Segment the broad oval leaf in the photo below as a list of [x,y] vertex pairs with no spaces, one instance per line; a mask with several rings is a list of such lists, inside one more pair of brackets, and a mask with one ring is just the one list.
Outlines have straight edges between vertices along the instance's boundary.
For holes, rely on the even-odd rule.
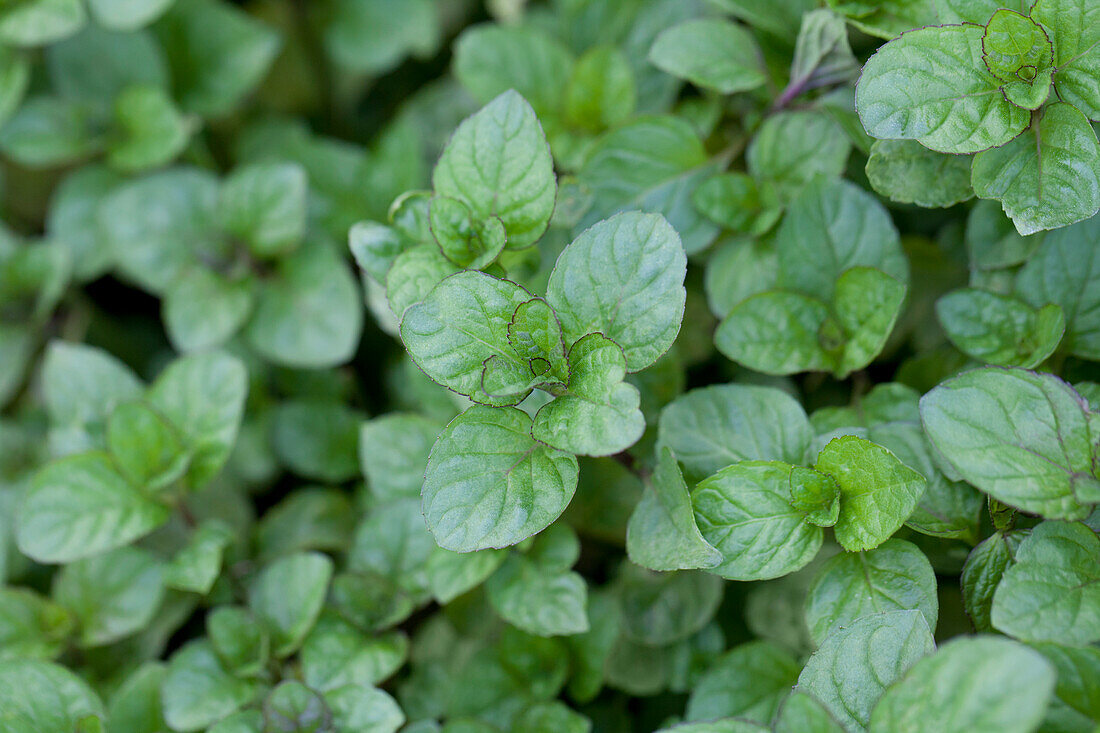
[[564,511],[577,487],[578,468],[575,457],[535,442],[530,434],[531,420],[526,414],[514,408],[498,409],[475,405],[457,417],[446,427],[433,448],[426,469],[422,495],[424,516],[438,544],[446,549],[461,552],[513,545],[545,528]]
[[687,80],[698,86],[724,94],[751,90],[764,84],[766,79],[758,47],[750,31],[735,23],[718,18],[701,18],[685,21],[665,30],[657,37],[649,51],[649,61],[665,72]]
[[770,721],[784,698],[798,679],[800,665],[787,651],[769,641],[756,641],[738,646],[720,657],[699,681],[689,697],[685,717],[689,721],[702,721],[726,717],[735,717],[762,722]]
[[0,663],[0,708],[3,712],[2,720],[5,730],[14,733],[35,733],[39,731],[101,731],[104,717],[103,704],[87,683],[65,668],[48,662],[29,660],[5,660]]

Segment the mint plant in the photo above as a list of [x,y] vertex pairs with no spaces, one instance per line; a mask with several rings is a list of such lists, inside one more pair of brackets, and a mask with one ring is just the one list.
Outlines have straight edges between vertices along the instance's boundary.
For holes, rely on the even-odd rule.
[[769,0],[323,0],[15,0],[0,3],[0,733],[806,733],[1095,733],[1100,722],[1100,178],[1096,137],[1100,16],[1091,2]]

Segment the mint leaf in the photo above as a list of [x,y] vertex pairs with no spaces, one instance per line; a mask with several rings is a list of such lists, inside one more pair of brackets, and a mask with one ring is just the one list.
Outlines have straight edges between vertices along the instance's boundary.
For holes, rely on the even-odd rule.
[[48,464],[38,472],[21,505],[17,527],[17,535],[20,551],[41,562],[65,563],[122,546],[149,533],[168,520],[169,510],[147,496],[118,473],[111,458],[104,453],[92,452],[74,455]]
[[1061,308],[1053,303],[1036,310],[1014,298],[980,290],[964,289],[950,293],[936,302],[937,315],[949,338],[956,347],[973,358],[990,364],[1033,368],[1050,356],[1057,347],[1065,330],[1065,319]]
[[1054,64],[1057,68],[1054,83],[1060,100],[1071,104],[1091,120],[1100,119],[1100,92],[1095,81],[1100,70],[1100,33],[1097,29],[1097,8],[1081,0],[1039,0],[1032,11],[1032,18],[1042,24],[1049,34],[1054,46]]
[[[887,690],[873,711],[870,730],[874,732],[926,725],[945,731],[1004,731],[1014,733],[1032,730],[1041,720],[1055,685],[1054,669],[1038,653],[1010,640],[992,637],[961,638],[944,645],[936,653],[917,662],[899,682]],[[1012,706],[986,700],[1013,700]]]
[[686,718],[690,721],[710,720],[723,717],[735,717],[759,721],[770,721],[783,699],[797,680],[800,667],[789,653],[770,642],[756,641],[736,647],[722,656],[699,681],[688,700]]
[[88,5],[92,16],[100,26],[115,30],[132,30],[143,27],[155,20],[172,5],[173,0],[147,0],[143,2],[134,2],[134,0],[89,0]]
[[992,631],[991,611],[994,594],[1002,579],[1005,571],[1014,561],[1014,554],[1024,534],[1019,532],[1008,533],[996,532],[975,547],[968,556],[962,570],[961,583],[964,607],[974,629],[980,632]]
[[579,339],[570,349],[568,358],[569,378],[566,393],[541,408],[535,416],[531,431],[535,439],[548,445],[571,453],[596,456],[615,454],[627,449],[641,438],[646,423],[639,408],[640,395],[636,387],[623,381],[626,375],[626,359],[622,349],[614,342],[596,332]]
[[496,216],[504,226],[509,249],[520,249],[534,244],[546,229],[554,207],[556,185],[551,157],[539,122],[529,104],[517,92],[509,91],[502,94],[460,125],[450,140],[434,170],[432,180],[437,193],[465,202],[479,222]]
[[774,727],[775,733],[842,733],[844,729],[816,698],[806,693],[794,690],[784,701],[777,715]]
[[624,213],[595,225],[576,238],[561,254],[550,277],[546,300],[560,317],[567,340],[574,341],[587,334],[598,333],[620,346],[625,354],[627,371],[639,371],[650,365],[670,347],[679,330],[685,306],[686,294],[683,284],[686,268],[686,258],[678,235],[664,218],[655,214]]
[[665,72],[687,80],[703,88],[727,94],[754,89],[764,84],[765,78],[755,40],[747,30],[735,23],[718,19],[698,19],[685,21],[662,32],[655,40],[649,52],[649,61]]
[[508,340],[508,328],[516,309],[531,297],[520,285],[475,271],[465,271],[445,279],[429,293],[427,299],[406,309],[401,320],[401,336],[414,361],[435,381],[476,401],[488,404],[515,404],[522,400],[531,388],[526,382],[515,385],[515,392],[488,394],[483,387],[483,374],[490,359],[499,360],[499,366],[519,375],[532,376],[526,361],[521,358]]
[[661,446],[668,447],[684,466],[686,479],[694,483],[733,463],[746,460],[781,461],[792,464],[801,463],[812,437],[809,422],[800,404],[788,394],[776,388],[739,384],[711,386],[691,391],[671,402],[662,412],[658,427],[658,441]]
[[472,212],[462,201],[445,196],[433,197],[430,211],[432,232],[445,257],[458,266],[468,269],[482,269],[493,262],[505,247],[507,236],[500,219],[492,216],[483,222],[474,220]]
[[1093,216],[1100,208],[1100,144],[1086,118],[1075,108],[1063,103],[1054,103],[1040,111],[1040,118],[1027,133],[1000,147],[984,151],[975,156],[971,178],[978,197],[1000,199],[1006,214],[1012,218],[1019,232],[1024,235],[1047,229],[1056,229]]
[[199,731],[236,711],[254,700],[259,691],[257,682],[233,677],[222,667],[209,642],[196,639],[174,653],[169,660],[167,674],[161,686],[165,720],[174,731]]
[[1058,641],[1086,646],[1100,639],[1100,565],[1100,537],[1081,523],[1043,522],[1016,549],[1015,563],[1006,569],[993,597],[991,620],[995,628],[1011,636],[1030,641]]
[[805,618],[813,640],[820,644],[832,634],[862,617],[885,611],[904,610],[920,610],[930,629],[935,629],[939,609],[935,576],[928,560],[916,546],[903,540],[891,539],[872,551],[860,553],[843,553],[830,559],[822,566],[810,587],[805,606]]
[[865,66],[857,86],[856,103],[862,124],[873,137],[891,139],[912,139],[937,152],[960,154],[976,152],[1003,145],[1019,135],[1029,123],[1029,113],[1007,102],[1000,90],[1001,83],[984,65],[982,43],[984,29],[978,26],[960,25],[916,29],[909,32],[881,47]]
[[249,589],[249,606],[259,622],[271,635],[273,655],[280,658],[290,655],[299,648],[320,614],[333,570],[333,562],[327,557],[317,553],[299,553],[276,560],[262,571]]
[[672,453],[667,447],[660,451],[657,465],[644,494],[631,515],[626,532],[626,549],[631,561],[646,568],[662,571],[714,567],[723,560],[722,554],[704,539],[697,525],[688,488]]
[[699,483],[692,493],[692,503],[702,536],[723,555],[723,561],[711,571],[731,580],[762,580],[786,575],[803,567],[815,557],[821,546],[823,534],[821,529],[806,521],[803,513],[791,506],[789,500],[793,466],[778,462],[744,461],[728,467]]
[[[931,631],[923,615],[917,610],[897,610],[865,616],[827,636],[817,651],[810,657],[800,675],[796,689],[809,693],[822,702],[828,712],[848,730],[866,730],[875,704],[890,685],[903,676],[912,664],[936,650]],[[854,659],[860,659],[864,664],[851,664]]]
[[80,678],[63,667],[44,661],[12,659],[0,661],[0,704],[5,712],[5,724],[10,722],[13,730],[97,731],[104,717],[103,705],[94,691]]
[[782,111],[766,118],[754,135],[746,151],[746,163],[748,170],[766,191],[773,192],[784,202],[794,199],[800,191],[816,177],[829,179],[838,177],[843,173],[851,146],[837,123],[823,112],[808,111]]
[[929,208],[948,207],[973,197],[970,160],[961,156],[938,153],[910,140],[875,140],[865,168],[868,178],[875,191],[898,203],[910,203]]
[[382,501],[403,497],[414,497],[419,496],[430,451],[441,429],[443,424],[416,414],[392,413],[363,422],[359,432],[359,461],[372,495]]
[[926,486],[927,480],[884,448],[857,436],[844,436],[832,440],[818,455],[815,469],[833,477],[840,488],[840,515],[834,528],[837,539],[848,551],[872,550],[888,539],[909,517]]
[[253,280],[247,278],[239,279],[229,278],[200,265],[187,269],[166,290],[162,304],[162,315],[168,335],[174,346],[181,352],[199,351],[222,345],[244,326],[254,306],[256,288]]
[[1026,511],[1038,513],[1050,518],[1072,519],[1085,517],[1089,511],[1076,496],[1078,491],[1088,492],[1095,483],[1087,407],[1073,389],[1054,376],[1018,370],[987,368],[968,372],[947,381],[921,398],[921,415],[924,428],[936,449],[964,479],[997,500]]
[[219,195],[218,216],[222,227],[227,233],[244,241],[253,255],[264,260],[291,252],[299,243],[306,232],[308,180],[305,169],[296,163],[254,163],[237,169],[224,181]]
[[634,642],[651,646],[662,646],[686,640],[704,628],[713,617],[721,601],[722,581],[706,573],[692,572],[656,573],[627,565],[622,571],[619,580],[619,595],[622,618],[622,632]]
[[575,572],[545,566],[534,560],[513,553],[487,581],[486,588],[490,604],[502,618],[524,631],[541,636],[555,636],[582,633],[589,629],[585,608],[587,595],[584,579]]
[[531,419],[518,410],[474,406],[452,421],[443,432],[432,451],[425,473],[423,492],[423,512],[428,525],[440,546],[458,552],[512,545],[542,530],[562,513],[575,491],[578,471],[575,457],[535,442],[530,433]]

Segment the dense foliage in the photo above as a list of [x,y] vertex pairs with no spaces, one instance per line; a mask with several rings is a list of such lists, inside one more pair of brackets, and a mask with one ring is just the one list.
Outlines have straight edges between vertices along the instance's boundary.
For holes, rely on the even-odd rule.
[[662,731],[685,733],[1094,733],[1100,726],[1100,341],[1100,2],[1089,0],[613,0],[3,0],[0,11],[0,733],[560,733]]

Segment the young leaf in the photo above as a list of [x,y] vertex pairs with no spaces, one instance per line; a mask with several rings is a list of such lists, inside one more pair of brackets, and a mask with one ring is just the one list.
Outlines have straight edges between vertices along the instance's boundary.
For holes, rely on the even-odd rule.
[[1011,636],[1030,641],[1057,641],[1070,644],[1088,645],[1100,640],[1100,538],[1083,523],[1048,522],[1037,525],[1015,552],[1015,564],[1006,569],[993,597],[991,620],[995,628]]
[[686,258],[679,236],[661,215],[632,212],[617,215],[586,230],[563,250],[551,274],[547,290],[547,301],[559,316],[568,341],[573,342],[586,334],[598,333],[620,346],[625,354],[627,371],[636,372],[652,364],[671,346],[679,331],[686,300],[684,285]]
[[866,731],[875,704],[890,685],[902,677],[913,664],[935,650],[935,643],[925,617],[917,610],[896,610],[864,616],[828,636],[810,658],[799,676],[796,689],[812,694],[846,730]]
[[1087,119],[1069,104],[1056,103],[1047,106],[1037,113],[1040,117],[1028,132],[1000,147],[977,153],[972,168],[972,183],[978,197],[998,199],[1020,233],[1025,235],[1048,229],[1055,229],[1092,217],[1100,208],[1100,145]]
[[234,532],[228,524],[218,519],[212,519],[205,522],[195,529],[187,545],[174,556],[164,569],[164,579],[167,586],[176,589],[205,595],[210,592],[221,571],[223,554],[226,548],[234,540]]
[[446,196],[437,196],[432,199],[430,213],[432,234],[445,257],[459,267],[467,269],[482,269],[492,263],[505,248],[507,236],[500,219],[494,216],[483,221],[475,220],[471,211],[462,201]]
[[1093,458],[1086,403],[1071,387],[1054,376],[1015,369],[989,368],[971,371],[946,381],[921,399],[921,415],[924,428],[936,449],[965,480],[1001,502],[1051,518],[1072,519],[1086,517],[1089,511],[1076,494],[1094,495],[1098,480],[1093,476]]
[[[520,356],[528,359],[532,372],[541,371],[536,376],[545,376],[546,381],[556,380],[563,384],[569,381],[569,368],[567,363],[561,325],[555,312],[544,300],[535,298],[518,306],[508,327],[508,341]],[[536,370],[536,365],[540,365],[540,370]]]
[[625,450],[641,438],[645,428],[645,420],[639,408],[640,395],[636,387],[623,381],[626,374],[626,360],[622,349],[614,342],[595,332],[578,340],[570,349],[568,358],[569,380],[567,392],[541,408],[535,416],[531,430],[534,439],[570,453],[596,456],[611,455]]
[[254,677],[259,675],[269,660],[269,649],[270,637],[265,628],[258,623],[255,615],[245,608],[237,606],[220,606],[211,610],[206,619],[206,631],[214,652],[224,668],[236,677]]
[[272,652],[277,657],[285,657],[296,651],[300,646],[319,616],[333,571],[333,563],[328,557],[317,553],[299,553],[276,560],[261,572],[249,589],[249,605],[260,624],[270,632],[272,639]]
[[496,216],[504,225],[509,249],[520,249],[534,244],[546,229],[554,207],[556,185],[550,153],[539,122],[529,104],[516,92],[507,90],[458,127],[444,151],[433,173],[433,184],[437,193],[464,202],[480,222]]
[[1024,733],[1035,729],[1041,720],[1055,685],[1055,670],[1040,654],[1008,639],[980,636],[952,641],[913,665],[901,680],[886,691],[872,713],[870,729],[873,733],[914,729],[929,729],[951,733]]
[[1001,83],[985,66],[982,55],[983,27],[970,25],[917,28],[884,45],[867,62],[857,85],[856,104],[863,125],[873,137],[891,139],[912,139],[937,152],[958,154],[971,153],[1003,145],[1019,135],[1029,123],[1028,112],[1008,102],[1000,90]]
[[819,644],[836,631],[862,617],[887,610],[920,610],[930,629],[935,629],[938,616],[938,601],[935,576],[928,560],[916,546],[903,540],[891,539],[875,550],[862,553],[843,553],[828,560],[821,568],[811,586],[805,604],[805,617],[813,640]]
[[1054,61],[1057,71],[1054,81],[1059,99],[1074,106],[1091,120],[1100,119],[1100,91],[1095,82],[1100,72],[1100,16],[1096,7],[1085,0],[1038,0],[1032,11],[1032,18],[1042,24],[1049,34],[1054,47]]
[[516,392],[502,397],[490,396],[483,387],[483,375],[488,359],[493,359],[516,374],[531,375],[529,368],[508,340],[508,328],[516,309],[530,298],[530,294],[517,284],[476,271],[464,271],[447,278],[432,290],[427,299],[406,309],[400,327],[402,339],[412,358],[433,380],[478,402],[489,404],[516,404],[531,390],[526,382],[516,384]]
[[434,446],[426,469],[422,495],[424,516],[438,544],[446,549],[459,552],[512,545],[542,530],[561,514],[570,501],[576,488],[578,469],[575,457],[536,443],[530,434],[531,420],[522,411],[474,406],[452,421],[443,432]]
[[114,104],[115,137],[108,144],[107,161],[119,171],[129,172],[162,166],[172,161],[186,148],[194,125],[179,113],[165,90],[157,86],[145,85],[136,85],[125,88],[116,98]]
[[723,561],[711,571],[730,580],[762,580],[786,575],[803,567],[815,557],[823,540],[823,530],[806,521],[803,513],[791,506],[789,500],[793,466],[780,462],[744,461],[730,466],[699,483],[692,493],[692,503],[702,536],[723,555]]
[[186,471],[190,462],[190,454],[184,447],[176,430],[161,416],[143,402],[128,402],[120,405],[112,412],[108,420],[106,437],[108,449],[119,471],[135,486],[144,487],[152,493],[165,489],[182,476]]
[[20,508],[17,536],[20,551],[40,562],[65,563],[122,546],[149,533],[167,521],[170,510],[149,498],[120,475],[110,457],[102,453],[93,452],[75,455],[46,465],[36,476]]
[[802,406],[788,394],[776,388],[741,384],[711,386],[693,390],[671,402],[662,412],[658,427],[658,444],[670,449],[685,468],[687,481],[696,482],[735,462],[747,460],[783,462],[796,465],[802,462],[812,437],[810,425]]
[[832,440],[817,457],[815,469],[833,477],[840,488],[840,516],[834,528],[838,542],[849,551],[871,550],[886,541],[909,517],[927,484],[927,480],[915,471],[902,463],[889,451],[864,439],[854,436],[844,436]]
[[969,554],[963,567],[960,582],[963,598],[964,608],[975,630],[979,632],[989,632],[993,630],[991,619],[991,611],[994,594],[1002,579],[1005,571],[1014,561],[1014,554],[1023,537],[1021,532],[1004,533],[996,532],[975,547]]
[[689,492],[674,456],[668,448],[662,448],[659,453],[657,466],[647,485],[645,493],[630,518],[626,533],[626,547],[629,558],[634,563],[653,570],[663,571],[714,567],[724,560],[722,554],[704,539],[696,523]]
[[763,85],[766,79],[761,63],[760,53],[752,34],[741,26],[728,21],[712,18],[701,18],[683,22],[664,31],[656,38],[649,52],[649,61],[662,70],[674,76],[685,79],[703,88],[726,94],[750,90]]

